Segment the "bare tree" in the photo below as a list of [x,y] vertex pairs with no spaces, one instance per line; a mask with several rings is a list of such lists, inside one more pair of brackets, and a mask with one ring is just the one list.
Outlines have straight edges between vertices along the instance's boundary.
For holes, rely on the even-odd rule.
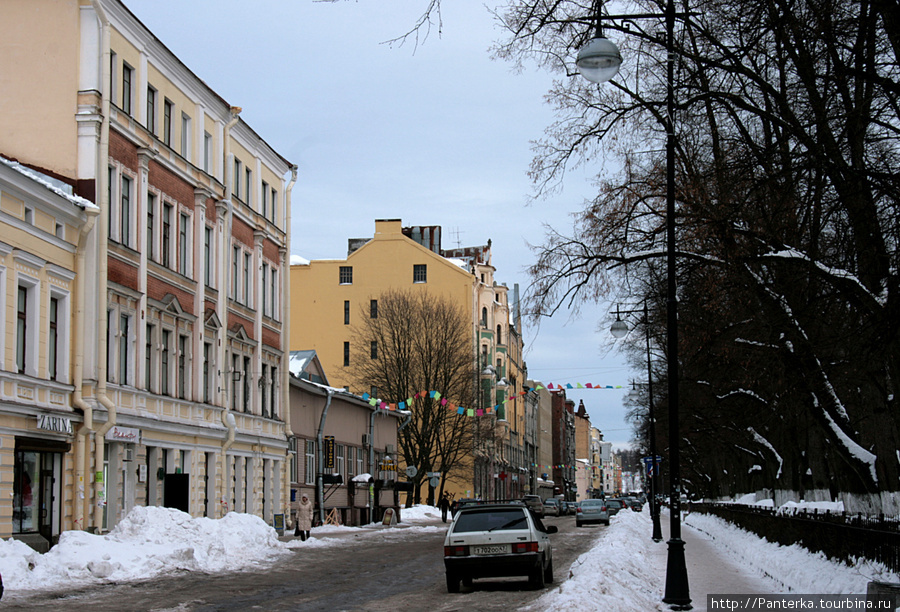
[[[471,421],[467,416],[458,414],[455,405],[471,406],[472,393],[473,353],[470,320],[465,312],[448,298],[421,291],[390,290],[377,296],[377,317],[367,309],[360,318],[362,323],[353,328],[353,380],[356,387],[369,393],[373,387],[377,396],[390,403],[406,402],[411,399],[411,420],[398,434],[399,451],[406,465],[417,467],[414,503],[421,503],[421,488],[426,472],[440,472],[442,476],[441,493],[446,479],[470,476],[473,439]],[[434,492],[429,484],[428,501],[434,503]]]

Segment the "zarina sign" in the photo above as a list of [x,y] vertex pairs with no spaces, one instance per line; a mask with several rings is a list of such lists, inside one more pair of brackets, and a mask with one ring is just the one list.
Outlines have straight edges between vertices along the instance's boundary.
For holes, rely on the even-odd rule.
[[70,419],[62,417],[43,414],[41,415],[37,415],[37,425],[38,429],[61,433],[73,434],[73,428]]

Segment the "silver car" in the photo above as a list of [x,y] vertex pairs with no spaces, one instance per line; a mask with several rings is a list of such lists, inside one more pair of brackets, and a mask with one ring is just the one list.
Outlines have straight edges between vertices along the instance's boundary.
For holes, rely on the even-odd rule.
[[608,526],[610,523],[610,515],[605,501],[600,499],[588,499],[580,501],[576,508],[576,526],[580,527],[585,524],[594,523],[601,523]]

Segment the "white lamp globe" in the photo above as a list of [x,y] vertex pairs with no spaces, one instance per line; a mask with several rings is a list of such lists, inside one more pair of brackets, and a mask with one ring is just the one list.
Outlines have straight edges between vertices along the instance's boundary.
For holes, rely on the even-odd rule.
[[622,62],[622,58],[616,45],[605,37],[598,37],[593,39],[579,51],[576,61],[576,66],[583,77],[592,82],[601,83],[608,81],[615,76]]
[[625,322],[618,319],[612,325],[610,329],[612,335],[616,338],[623,338],[628,332],[628,328]]

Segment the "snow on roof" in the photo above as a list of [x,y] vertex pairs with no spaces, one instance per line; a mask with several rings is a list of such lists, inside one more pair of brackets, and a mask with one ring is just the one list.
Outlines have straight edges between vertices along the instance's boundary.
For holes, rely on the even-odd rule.
[[291,255],[290,260],[290,265],[301,265],[306,266],[310,265],[310,260],[298,255]]
[[70,185],[13,161],[0,157],[0,163],[16,171],[48,189],[63,198],[80,207],[85,208],[99,209],[99,207],[91,201],[72,193],[72,189]]

